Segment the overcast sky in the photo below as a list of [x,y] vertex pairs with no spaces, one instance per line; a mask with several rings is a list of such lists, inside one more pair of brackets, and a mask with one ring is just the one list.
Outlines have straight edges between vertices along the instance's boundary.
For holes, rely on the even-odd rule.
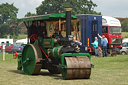
[[103,15],[117,17],[124,17],[124,18],[128,17],[128,0],[91,0],[98,5],[94,10],[98,11],[96,12],[101,12]]
[[[116,17],[121,17],[125,18],[128,17],[128,0],[91,0],[98,5],[96,8],[94,8],[95,11],[100,12],[103,14],[101,15]],[[39,6],[41,4],[42,0],[0,0],[0,4],[3,3],[7,2],[10,3],[14,3],[14,7],[15,6],[19,9],[18,14],[18,18],[24,17],[25,14],[30,11],[30,12],[35,13],[36,13],[36,9],[35,8]]]
[[17,17],[19,18],[24,17],[26,13],[30,11],[32,13],[36,13],[36,9],[35,8],[39,6],[41,4],[42,0],[0,0],[0,4],[3,3],[4,3],[8,2],[9,4],[14,3],[14,6],[19,9]]

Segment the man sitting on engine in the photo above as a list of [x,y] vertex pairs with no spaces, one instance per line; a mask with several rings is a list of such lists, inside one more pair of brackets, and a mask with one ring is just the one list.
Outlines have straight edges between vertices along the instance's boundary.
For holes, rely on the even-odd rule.
[[73,38],[73,42],[71,42],[71,45],[75,47],[75,52],[80,52],[80,46],[83,44],[79,41],[77,41],[75,35]]
[[79,46],[83,45],[82,44],[80,41],[76,40],[76,39],[75,35],[73,38],[73,42],[70,44],[73,45],[77,44]]

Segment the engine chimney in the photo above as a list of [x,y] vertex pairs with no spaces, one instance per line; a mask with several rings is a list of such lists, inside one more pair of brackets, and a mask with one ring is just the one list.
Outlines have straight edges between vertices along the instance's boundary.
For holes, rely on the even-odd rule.
[[66,37],[67,39],[70,34],[71,36],[71,12],[72,8],[68,8],[64,9],[66,10]]

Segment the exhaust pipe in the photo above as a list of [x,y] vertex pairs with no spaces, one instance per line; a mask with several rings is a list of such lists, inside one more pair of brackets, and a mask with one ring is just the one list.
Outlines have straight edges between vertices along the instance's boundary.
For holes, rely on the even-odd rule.
[[67,39],[70,34],[71,36],[71,12],[72,8],[68,8],[64,9],[66,10],[66,37]]

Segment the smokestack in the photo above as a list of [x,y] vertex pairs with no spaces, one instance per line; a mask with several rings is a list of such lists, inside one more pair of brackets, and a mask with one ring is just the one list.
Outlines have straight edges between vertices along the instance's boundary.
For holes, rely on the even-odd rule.
[[72,8],[68,8],[64,9],[66,10],[66,38],[68,38],[68,35],[71,35],[71,12]]

